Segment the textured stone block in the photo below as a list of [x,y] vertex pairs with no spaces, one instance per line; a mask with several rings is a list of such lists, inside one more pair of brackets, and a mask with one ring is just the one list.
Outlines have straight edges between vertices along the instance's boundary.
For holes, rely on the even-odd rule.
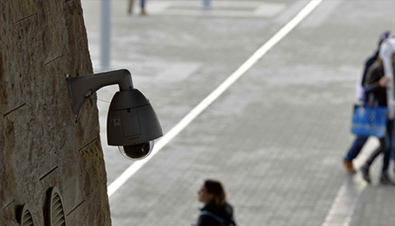
[[18,225],[17,218],[20,207],[27,203],[36,225],[45,225],[47,221],[48,191],[53,187],[57,187],[63,199],[63,205],[69,225],[111,225],[106,185],[106,175],[102,150],[100,144],[98,114],[95,95],[82,107],[78,123],[71,109],[70,100],[65,79],[66,74],[77,76],[93,73],[92,66],[88,49],[87,38],[80,0],[61,1],[27,0],[5,0],[0,2],[0,60],[0,225]]

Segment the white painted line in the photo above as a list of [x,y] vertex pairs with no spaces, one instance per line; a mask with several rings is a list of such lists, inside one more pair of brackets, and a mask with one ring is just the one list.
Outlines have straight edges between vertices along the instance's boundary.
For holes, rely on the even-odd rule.
[[151,154],[145,159],[135,162],[130,166],[116,179],[108,187],[108,196],[110,197],[131,177],[150,160],[166,145],[184,129],[203,111],[220,96],[261,58],[280,41],[316,8],[323,0],[311,0],[300,12],[268,41],[264,44],[243,64],[219,86],[203,100],[190,112],[175,126],[157,142]]
[[364,182],[360,175],[356,176],[357,175],[348,175],[347,179],[340,188],[328,213],[322,226],[349,226],[352,220],[352,216],[359,202],[362,193],[366,186],[366,182]]
[[[352,217],[357,206],[360,200],[362,193],[368,184],[363,180],[359,172],[355,175],[349,175],[339,189],[335,198],[330,208],[322,225],[320,226],[350,226],[352,221]],[[355,168],[358,170],[369,157],[373,150],[379,146],[378,140],[374,138],[370,138],[361,151],[358,158],[354,159],[353,163]]]

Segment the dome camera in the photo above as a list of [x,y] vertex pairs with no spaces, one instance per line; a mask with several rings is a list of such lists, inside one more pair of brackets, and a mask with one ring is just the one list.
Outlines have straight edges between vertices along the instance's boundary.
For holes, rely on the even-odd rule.
[[162,132],[158,118],[148,99],[137,89],[117,92],[112,99],[109,110],[107,122],[107,139],[109,145],[120,146],[121,153],[129,159],[141,159],[147,156],[151,152],[153,145],[153,140],[162,136]]
[[108,145],[119,146],[119,150],[127,159],[134,160],[142,159],[148,156],[151,152],[153,148],[155,140],[163,135],[159,121],[155,112],[149,101],[142,92],[133,88],[130,72],[126,70],[113,71],[71,78],[67,78],[69,91],[72,101],[72,108],[74,113],[78,115],[80,109],[83,104],[90,95],[102,87],[108,85],[119,84],[120,91],[115,94],[111,102],[107,119],[107,137]]

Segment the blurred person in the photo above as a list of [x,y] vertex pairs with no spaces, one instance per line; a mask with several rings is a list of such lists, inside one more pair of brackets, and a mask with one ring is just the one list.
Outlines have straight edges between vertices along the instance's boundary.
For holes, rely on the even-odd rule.
[[[378,46],[374,54],[368,58],[365,62],[364,68],[361,79],[357,85],[357,100],[363,103],[365,96],[365,91],[363,87],[368,69],[378,59],[379,55],[379,49],[382,42],[390,36],[391,32],[389,31],[385,31],[380,35],[379,39]],[[343,163],[347,171],[351,173],[355,173],[356,171],[352,163],[353,159],[355,159],[358,155],[367,141],[370,136],[361,136],[357,135],[354,140],[343,159]],[[381,145],[374,151],[380,153],[381,151]]]
[[[395,182],[391,179],[388,171],[391,154],[394,152],[395,145],[394,128],[394,119],[388,118],[386,127],[386,134],[383,138],[379,138],[381,149],[379,152],[378,150],[374,151],[361,168],[361,172],[364,179],[369,183],[371,182],[369,173],[369,169],[371,165],[377,156],[382,152],[384,156],[383,160],[382,173],[380,179],[380,184],[386,184],[395,185]],[[388,107],[387,100],[387,87],[392,80],[389,76],[385,76],[385,70],[381,57],[377,62],[373,64],[367,73],[365,81],[365,90],[367,91],[368,99],[368,104],[372,106],[376,101],[379,105],[377,106]],[[395,54],[392,54],[391,58],[392,60],[392,69],[394,72],[395,58]]]
[[[140,0],[141,15],[146,15],[145,4],[145,0]],[[133,10],[134,0],[129,0],[128,11],[129,14],[132,14],[133,12]]]
[[198,192],[198,200],[204,204],[204,206],[201,210],[201,212],[196,224],[192,226],[237,226],[234,219],[233,212],[233,208],[226,200],[226,193],[223,185],[221,182],[214,180],[206,180],[203,184]]

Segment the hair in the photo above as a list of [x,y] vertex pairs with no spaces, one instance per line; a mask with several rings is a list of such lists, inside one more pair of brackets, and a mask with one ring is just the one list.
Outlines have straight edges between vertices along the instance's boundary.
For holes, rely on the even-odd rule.
[[213,200],[216,205],[221,206],[225,204],[226,202],[226,193],[223,185],[221,182],[214,180],[206,180],[204,183],[204,185],[207,191],[207,193],[211,194],[214,196]]
[[379,64],[381,64],[383,61],[381,57],[378,57],[374,62],[374,63]]

